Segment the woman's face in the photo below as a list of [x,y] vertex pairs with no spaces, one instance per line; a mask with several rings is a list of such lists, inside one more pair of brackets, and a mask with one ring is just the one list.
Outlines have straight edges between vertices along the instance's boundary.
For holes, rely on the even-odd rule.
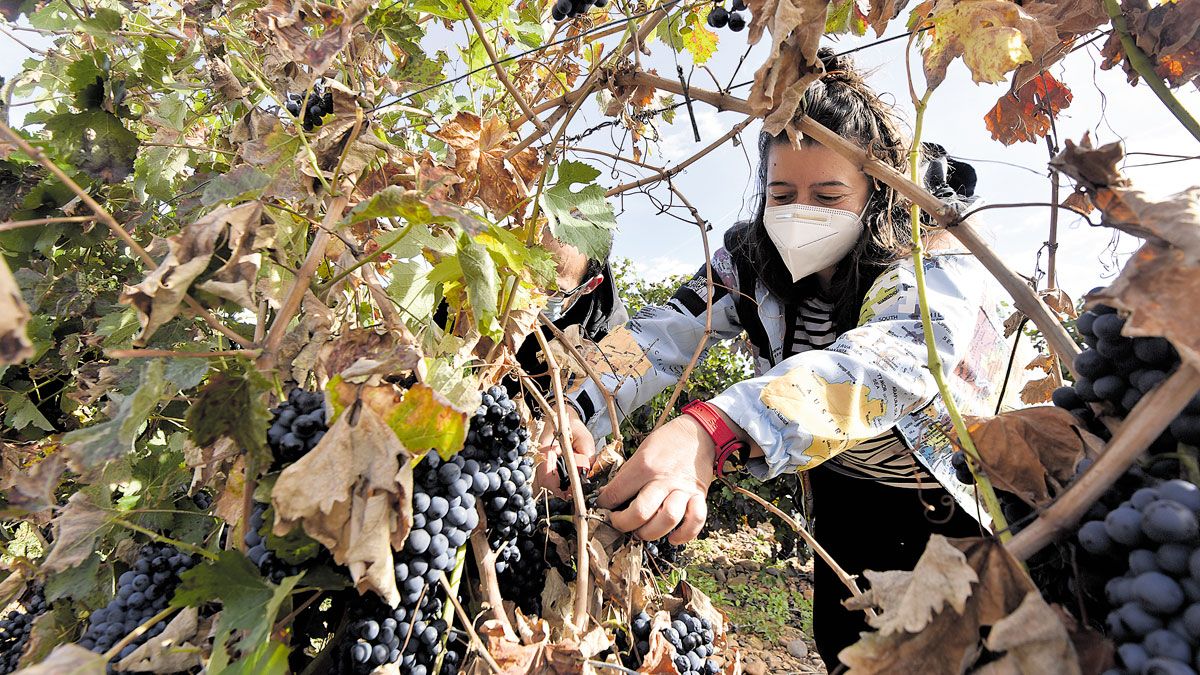
[[800,204],[845,210],[858,214],[864,209],[870,195],[870,183],[867,176],[849,161],[819,143],[805,143],[798,149],[788,144],[772,145],[768,159],[766,206]]

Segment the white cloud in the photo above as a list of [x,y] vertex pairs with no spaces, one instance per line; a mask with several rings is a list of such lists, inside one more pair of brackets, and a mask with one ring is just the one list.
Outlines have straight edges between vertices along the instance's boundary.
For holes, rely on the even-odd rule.
[[638,276],[652,282],[660,281],[671,276],[683,274],[691,274],[700,266],[698,262],[695,263],[668,256],[658,256],[645,259],[633,261],[633,267]]
[[679,108],[673,124],[664,126],[658,145],[658,152],[661,158],[669,162],[677,162],[687,158],[728,131],[732,123],[720,120],[715,110],[708,106],[696,105],[694,107],[697,128],[700,133],[701,141],[697,144],[686,108]]

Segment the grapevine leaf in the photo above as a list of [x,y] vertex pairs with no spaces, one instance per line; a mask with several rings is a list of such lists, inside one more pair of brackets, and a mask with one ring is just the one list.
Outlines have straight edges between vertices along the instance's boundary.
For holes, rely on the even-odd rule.
[[1064,663],[1078,661],[1067,630],[1059,616],[1037,591],[1029,592],[1015,611],[994,625],[984,643],[990,651],[1004,654],[995,668],[996,672],[1033,673],[1058,672]]
[[231,438],[249,457],[259,460],[258,466],[263,467],[270,463],[270,452],[265,441],[267,428],[270,423],[270,414],[266,402],[269,385],[253,368],[246,368],[244,372],[223,372],[213,376],[186,413],[186,420],[192,442],[201,447],[207,447],[223,436]]
[[877,37],[881,37],[891,21],[898,17],[900,13],[908,3],[908,0],[871,0],[866,20],[876,33]]
[[515,140],[507,122],[498,117],[482,118],[470,112],[459,112],[452,120],[446,123],[433,135],[453,149],[455,172],[465,180],[453,186],[452,193],[456,202],[461,204],[476,198],[495,213],[520,218],[529,192],[529,185],[535,182],[541,171],[540,154],[531,146],[510,157],[506,157],[515,144]]
[[467,429],[467,414],[457,410],[435,390],[422,383],[417,383],[408,390],[399,404],[385,420],[408,450],[415,454],[421,454],[430,449],[437,449],[443,459],[448,459],[461,449],[465,441]]
[[[134,345],[143,345],[156,330],[176,316],[191,285],[207,268],[222,241],[226,241],[230,249],[238,250],[244,246],[244,240],[248,237],[253,243],[261,220],[262,210],[260,202],[250,202],[234,207],[222,207],[210,213],[167,240],[169,253],[159,266],[137,285],[128,287],[121,294],[121,301],[137,309],[142,330]],[[232,258],[227,266],[243,262]]]
[[841,34],[850,33],[857,36],[865,35],[867,28],[867,17],[858,6],[858,0],[835,0],[829,7],[826,23],[825,32],[832,34]]
[[46,600],[51,603],[65,597],[91,607],[104,605],[111,597],[111,589],[114,582],[107,569],[102,569],[99,556],[91,555],[80,564],[59,573],[48,575],[45,588]]
[[1053,117],[1069,105],[1073,97],[1072,92],[1047,71],[1032,79],[1018,91],[1005,93],[985,116],[985,123],[993,138],[1007,145],[1021,141],[1036,142],[1050,131]]
[[69,498],[66,506],[52,521],[54,532],[54,545],[42,566],[43,571],[50,573],[61,572],[82,563],[92,556],[96,549],[96,543],[110,527],[109,522],[109,513],[92,499],[88,492],[77,492]]
[[67,643],[57,646],[43,662],[20,671],[21,675],[61,675],[65,673],[72,675],[103,675],[107,672],[106,663],[102,655],[93,652],[73,643]]
[[991,83],[1003,81],[1006,74],[1024,63],[1032,60],[1030,45],[1035,42],[1056,42],[1051,29],[1038,23],[1016,4],[1007,0],[972,0],[955,4],[952,0],[938,0],[930,20],[934,27],[932,42],[924,53],[924,70],[929,88],[936,88],[944,79],[948,65],[955,58],[962,56],[976,83]]
[[151,360],[143,367],[137,388],[132,394],[124,395],[110,391],[109,398],[114,400],[115,408],[108,421],[68,433],[63,438],[73,469],[80,470],[95,467],[131,452],[134,448],[134,443],[141,429],[162,398],[173,391],[172,386],[164,377],[165,365],[164,360]]
[[433,215],[429,206],[419,193],[393,185],[384,188],[358,204],[343,218],[342,226],[378,218],[401,218],[410,223],[425,224],[447,220]]
[[0,510],[5,516],[43,511],[56,505],[55,491],[59,484],[59,480],[65,468],[65,458],[62,453],[56,452],[44,458],[33,462],[31,466],[14,466],[10,472],[6,467],[0,474],[0,487],[7,499],[7,508]]
[[[997,625],[1020,608],[1028,595],[1038,592],[1021,564],[1010,555],[999,542],[988,539],[949,540],[934,534],[913,571],[864,572],[872,587],[861,596],[847,601],[847,607],[860,608],[876,605],[882,612],[868,621],[874,626],[888,627],[878,632],[863,633],[859,642],[841,651],[838,658],[856,673],[933,672],[959,672],[963,665],[978,655],[981,630]],[[1076,675],[1080,672],[1074,649],[1067,645],[1069,656],[1056,664],[1055,672]]]
[[477,242],[464,232],[460,234],[458,245],[458,261],[462,274],[462,281],[466,291],[471,310],[477,324],[484,333],[490,333],[498,310],[499,280],[495,265],[485,247]]
[[804,92],[822,71],[817,52],[826,22],[829,0],[750,0],[746,3],[750,11],[749,44],[756,44],[768,29],[772,37],[772,46],[763,64],[756,73],[753,86],[747,100],[756,114],[764,118],[764,130],[773,135],[786,131],[795,145],[799,143],[799,134],[793,127],[792,122]]
[[217,599],[221,600],[222,608],[216,629],[218,641],[224,642],[236,631],[246,631],[239,643],[243,652],[251,652],[267,642],[280,606],[301,579],[301,575],[286,578],[278,585],[267,582],[259,574],[257,569],[242,553],[232,550],[220,551],[216,562],[206,562],[182,573],[180,584],[171,600],[173,607],[201,607]]
[[276,535],[270,525],[273,519],[273,510],[269,507],[267,512],[264,516],[264,522],[260,529],[260,533],[269,549],[284,563],[292,565],[297,565],[314,558],[320,552],[320,545],[316,541],[304,534],[302,528],[295,528],[283,535]]
[[6,388],[0,386],[0,402],[3,402],[5,409],[4,422],[7,427],[13,430],[22,430],[30,426],[34,426],[45,431],[55,431],[55,427],[49,422],[25,392]]
[[77,112],[66,112],[51,116],[45,122],[46,128],[54,133],[54,143],[66,154],[72,156],[72,161],[90,177],[109,183],[121,183],[134,169],[134,162],[139,146],[138,136],[123,125],[119,117],[106,110],[92,108]]
[[681,31],[684,48],[691,54],[693,61],[696,65],[701,65],[707,62],[716,51],[719,39],[716,33],[708,29],[706,25],[705,14],[700,8],[694,8],[688,13],[686,25]]
[[185,672],[202,665],[201,648],[192,642],[204,643],[205,634],[198,634],[200,624],[198,608],[186,607],[172,618],[163,631],[152,640],[147,641],[117,663],[118,670],[140,672]]
[[271,177],[266,173],[255,167],[248,164],[240,164],[228,172],[213,179],[205,189],[201,198],[201,202],[204,206],[209,207],[222,203],[234,203],[257,198],[271,181]]
[[[578,249],[589,258],[602,260],[608,257],[616,223],[612,205],[605,199],[605,190],[593,182],[600,174],[599,170],[585,163],[567,160],[560,163],[557,168],[557,181],[553,186],[544,190],[540,201],[552,234],[557,239]],[[576,191],[571,188],[582,183],[583,188]]]
[[969,430],[988,476],[997,487],[1013,493],[1032,506],[1041,507],[1049,504],[1060,488],[1072,479],[1077,463],[1093,448],[1100,448],[1103,442],[1091,434],[1066,410],[1049,406],[1038,406],[1005,413],[995,417],[971,419]]
[[425,317],[433,316],[440,299],[436,285],[429,281],[430,266],[424,259],[415,258],[394,263],[390,269],[391,279],[386,289],[387,293],[408,316],[418,321],[424,321]]
[[267,48],[268,56],[306,64],[308,75],[296,79],[295,84],[302,89],[307,88],[320,75],[328,70],[336,57],[349,41],[354,31],[362,22],[373,3],[371,0],[350,0],[340,11],[315,14],[323,23],[319,32],[309,33],[309,20],[314,14],[306,12],[298,5],[280,0],[273,0],[259,11],[257,18],[269,41]]
[[[1122,3],[1121,8],[1130,31],[1136,38],[1136,43],[1147,55],[1155,66],[1155,72],[1172,87],[1180,87],[1200,77],[1200,10],[1194,2],[1169,2],[1141,3]],[[1105,59],[1101,67],[1108,70],[1120,62],[1131,84],[1135,84],[1140,76],[1124,54],[1119,35],[1114,30],[1101,52]]]
[[[346,565],[359,592],[374,591],[392,605],[399,601],[392,551],[402,547],[412,523],[410,500],[412,473],[410,455],[387,424],[368,405],[355,405],[336,419],[316,447],[282,471],[271,494],[275,513],[274,532],[284,535],[299,522],[307,534],[327,547],[339,564]],[[322,480],[314,484],[312,476],[321,476]]]
[[31,313],[22,296],[21,290],[12,274],[4,257],[0,255],[0,365],[18,363],[32,356],[34,352],[33,345],[26,334],[26,326],[31,318]]
[[150,147],[140,152],[134,162],[134,179],[135,189],[144,201],[147,196],[166,201],[170,200],[175,194],[174,181],[188,168],[189,152],[183,149],[168,147]]

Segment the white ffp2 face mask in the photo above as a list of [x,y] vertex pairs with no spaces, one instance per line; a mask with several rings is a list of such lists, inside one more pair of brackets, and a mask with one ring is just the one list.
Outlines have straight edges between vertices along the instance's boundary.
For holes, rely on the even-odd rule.
[[765,207],[763,219],[765,228],[778,250],[794,282],[837,263],[853,248],[864,228],[860,216],[850,211],[798,204]]

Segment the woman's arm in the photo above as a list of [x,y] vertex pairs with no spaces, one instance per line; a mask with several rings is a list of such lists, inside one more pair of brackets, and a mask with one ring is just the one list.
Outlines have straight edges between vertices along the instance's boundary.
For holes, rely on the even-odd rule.
[[[743,331],[737,320],[735,306],[736,282],[727,253],[723,249],[714,254],[711,333],[705,334],[707,309],[707,266],[701,267],[694,277],[682,285],[665,305],[642,308],[625,326],[613,330],[598,346],[601,357],[592,361],[605,390],[614,397],[618,415],[621,419],[648,402],[657,394],[676,383],[700,346],[706,349],[721,340],[735,338]],[[590,378],[584,378],[568,394],[568,399],[594,438],[601,438],[613,432],[600,387]]]
[[[828,349],[794,355],[762,376],[735,384],[709,402],[726,413],[732,422],[762,449],[763,458],[751,461],[750,470],[760,478],[771,478],[783,472],[809,469],[852,446],[889,430],[903,417],[928,403],[937,393],[936,383],[927,365],[927,352],[911,262],[905,261],[879,278],[869,291],[858,327],[841,335]],[[962,359],[983,316],[981,308],[985,287],[972,258],[944,256],[925,260],[926,295],[931,311],[933,336],[945,373],[949,376]]]

